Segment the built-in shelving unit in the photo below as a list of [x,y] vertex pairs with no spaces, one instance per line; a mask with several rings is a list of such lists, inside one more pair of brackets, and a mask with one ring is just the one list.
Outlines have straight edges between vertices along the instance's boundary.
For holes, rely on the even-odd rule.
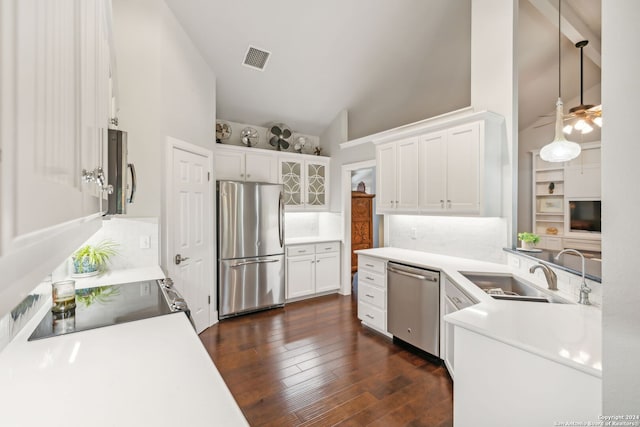
[[[571,233],[569,227],[568,201],[580,199],[585,197],[600,199],[600,187],[593,182],[599,183],[600,143],[586,143],[581,145],[583,150],[579,157],[571,162],[561,163],[546,162],[540,158],[539,150],[532,151],[532,208],[533,212],[532,231],[540,236],[540,241],[536,247],[551,250],[561,250],[567,247],[579,248],[580,244],[576,244],[576,239],[585,244],[583,249],[596,250],[595,240],[599,249],[599,236],[576,236]],[[571,237],[570,243],[564,239]]]

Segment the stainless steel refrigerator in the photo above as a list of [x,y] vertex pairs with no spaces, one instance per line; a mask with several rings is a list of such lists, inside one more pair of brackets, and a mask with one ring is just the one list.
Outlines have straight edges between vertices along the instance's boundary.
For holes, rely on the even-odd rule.
[[218,267],[218,311],[220,319],[240,314],[284,305],[285,295],[284,268],[284,202],[282,185],[262,183],[227,181],[217,181],[217,228],[218,232],[217,245]]

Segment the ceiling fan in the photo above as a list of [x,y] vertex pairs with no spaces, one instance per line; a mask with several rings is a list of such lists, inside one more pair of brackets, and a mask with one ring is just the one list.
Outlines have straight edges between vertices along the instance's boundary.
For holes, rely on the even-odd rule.
[[588,45],[588,40],[583,40],[576,43],[575,47],[580,49],[580,104],[570,109],[564,120],[578,119],[573,125],[569,124],[563,127],[563,131],[569,135],[574,129],[579,131],[583,134],[589,133],[593,130],[594,126],[602,127],[602,105],[593,105],[589,104],[585,105],[583,99],[583,48]]
[[[583,79],[583,48],[588,45],[588,40],[583,40],[576,43],[575,46],[580,49],[580,104],[570,109],[568,114],[563,115],[563,122],[574,121],[576,123],[568,123],[563,128],[564,134],[571,134],[574,129],[579,131],[583,134],[587,134],[594,129],[594,125],[602,128],[602,105],[584,104],[583,97],[584,86]],[[535,126],[537,128],[542,127],[552,123],[550,122]]]

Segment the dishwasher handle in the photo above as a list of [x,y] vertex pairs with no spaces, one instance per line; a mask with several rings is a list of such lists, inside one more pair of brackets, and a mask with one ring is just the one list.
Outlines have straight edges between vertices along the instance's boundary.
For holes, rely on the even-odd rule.
[[387,270],[392,272],[398,274],[414,278],[420,280],[422,280],[434,282],[438,282],[438,278],[436,277],[431,277],[417,274],[398,269],[388,266],[387,265]]

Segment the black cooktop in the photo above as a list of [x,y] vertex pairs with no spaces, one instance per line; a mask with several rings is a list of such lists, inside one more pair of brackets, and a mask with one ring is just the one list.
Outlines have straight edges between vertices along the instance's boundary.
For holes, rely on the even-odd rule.
[[166,300],[162,293],[159,283],[155,280],[145,281],[123,284],[96,287],[76,290],[76,306],[74,310],[63,313],[56,313],[48,312],[29,338],[28,341],[129,322],[172,313]]

